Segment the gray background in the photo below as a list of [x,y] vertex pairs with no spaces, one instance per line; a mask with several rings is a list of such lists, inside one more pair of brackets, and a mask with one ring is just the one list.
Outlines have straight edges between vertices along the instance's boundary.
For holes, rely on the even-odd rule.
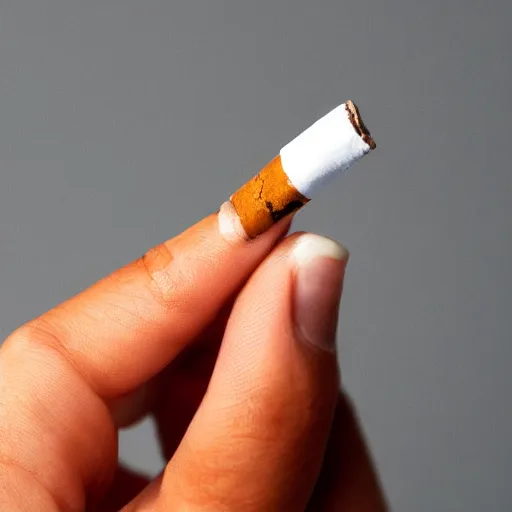
[[[2,336],[135,257],[153,244],[169,238],[214,209],[297,133],[346,98],[357,102],[378,143],[378,151],[363,160],[349,176],[329,188],[297,217],[296,228],[321,232],[342,241],[351,251],[340,332],[344,381],[357,404],[393,509],[401,511],[493,511],[512,509],[512,413],[510,409],[512,342],[512,214],[510,158],[511,76],[510,1],[402,1],[156,0],[1,0],[0,9],[0,326]],[[162,464],[150,439],[151,424],[147,423],[121,437],[123,458],[155,473]]]

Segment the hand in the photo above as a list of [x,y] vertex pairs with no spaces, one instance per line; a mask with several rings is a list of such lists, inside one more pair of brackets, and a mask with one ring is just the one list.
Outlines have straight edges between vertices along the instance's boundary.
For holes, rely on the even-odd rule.
[[[228,202],[217,215],[210,216],[187,231],[14,332],[0,349],[0,510],[35,511],[119,510],[134,511],[382,511],[385,505],[353,413],[339,387],[335,345],[337,314],[347,256],[346,251],[330,240],[311,234],[297,234],[284,238],[290,224],[285,219],[254,241],[247,241]],[[152,482],[118,466],[117,430],[150,413],[155,416],[167,465],[161,476]]]

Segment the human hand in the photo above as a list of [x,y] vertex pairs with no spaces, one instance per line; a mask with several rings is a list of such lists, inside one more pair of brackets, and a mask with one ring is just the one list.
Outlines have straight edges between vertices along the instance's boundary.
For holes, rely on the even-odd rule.
[[[295,234],[284,238],[290,222],[283,220],[255,240],[246,241],[228,202],[217,215],[210,216],[187,231],[14,332],[0,348],[0,509],[8,511],[106,510],[145,511],[337,511],[378,512],[387,509],[352,410],[339,388],[335,343],[337,315],[347,257],[346,251],[330,240],[311,234]],[[155,416],[167,466],[160,477],[151,482],[118,465],[117,442],[119,428],[130,424],[149,413]]]

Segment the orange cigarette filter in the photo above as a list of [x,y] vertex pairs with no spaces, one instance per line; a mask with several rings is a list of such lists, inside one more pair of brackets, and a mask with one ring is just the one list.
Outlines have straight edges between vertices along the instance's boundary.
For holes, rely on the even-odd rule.
[[233,194],[231,201],[245,231],[250,238],[255,238],[281,219],[304,206],[318,190],[336,176],[342,174],[357,161],[377,146],[362,120],[358,109],[351,100],[338,107],[322,118],[284,147],[279,154],[254,177]]

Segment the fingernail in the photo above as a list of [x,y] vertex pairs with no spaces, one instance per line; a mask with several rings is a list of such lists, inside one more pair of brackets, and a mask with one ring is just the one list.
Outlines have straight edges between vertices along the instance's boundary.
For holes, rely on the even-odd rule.
[[[219,232],[224,239],[231,243],[236,243],[252,241],[251,237],[247,234],[235,209],[231,202],[227,201],[221,205],[217,215]],[[274,231],[273,237],[277,239],[285,235],[289,229],[291,224],[294,212],[274,223],[266,232]],[[262,236],[264,233],[260,233]]]
[[226,202],[221,205],[218,215],[218,224],[221,235],[227,240],[231,242],[246,241],[249,239],[232,204],[230,202]]
[[331,351],[335,350],[335,344],[339,305],[341,297],[345,269],[348,258],[348,251],[336,242],[328,238],[313,234],[304,234],[298,240],[293,250],[293,255],[296,266],[294,288],[294,319],[300,337],[306,342],[325,350]]

